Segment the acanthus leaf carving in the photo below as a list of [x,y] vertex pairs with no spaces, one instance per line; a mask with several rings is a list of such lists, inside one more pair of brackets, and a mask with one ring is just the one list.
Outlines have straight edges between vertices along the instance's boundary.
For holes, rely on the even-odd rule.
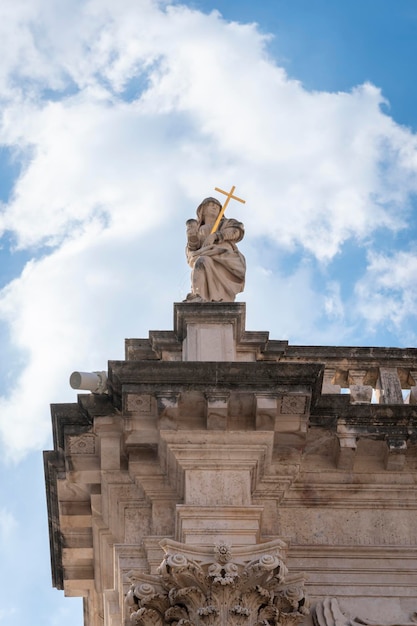
[[166,554],[155,575],[140,574],[133,583],[126,597],[126,605],[130,624],[140,626],[224,626],[296,626],[309,611],[307,599],[304,590],[304,579],[303,575],[289,576],[284,562],[285,544],[278,540],[272,542],[237,548],[233,550],[225,542],[211,548],[191,546],[165,539],[161,544]]

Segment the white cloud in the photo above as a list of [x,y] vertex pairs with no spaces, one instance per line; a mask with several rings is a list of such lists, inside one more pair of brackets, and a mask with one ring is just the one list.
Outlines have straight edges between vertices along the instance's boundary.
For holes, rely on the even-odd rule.
[[[149,181],[152,197],[163,181],[168,190],[176,180],[181,192],[196,194],[202,174],[238,178],[252,206],[246,220],[253,235],[268,231],[280,245],[302,244],[320,259],[331,258],[349,236],[363,236],[378,225],[396,229],[402,222],[394,202],[405,202],[410,191],[416,191],[416,139],[379,110],[383,100],[378,89],[366,84],[349,94],[309,93],[266,57],[264,40],[255,27],[226,23],[215,13],[209,16],[183,7],[169,7],[166,11],[151,2],[127,3],[121,11],[117,4],[88,2],[74,12],[62,41],[53,26],[58,18],[51,5],[44,26],[49,44],[36,47],[35,29],[26,24],[38,54],[48,55],[54,68],[77,85],[78,93],[50,104],[38,99],[24,104],[12,100],[4,116],[3,140],[18,148],[30,147],[31,160],[16,187],[14,199],[6,211],[2,227],[15,230],[24,246],[61,236],[74,221],[89,221],[96,212],[132,214],[138,194],[147,192],[145,181]],[[150,81],[140,100],[126,103],[116,95],[131,80]]]
[[330,319],[343,319],[344,315],[344,308],[342,299],[341,295],[340,284],[334,281],[330,281],[328,285],[327,292],[325,296],[325,304],[324,306],[326,314],[328,315]]
[[[2,546],[7,544],[10,540],[12,535],[17,527],[17,522],[13,514],[4,507],[0,509],[0,545]],[[0,614],[0,620],[1,618],[1,612]]]
[[[228,23],[215,12],[209,15],[185,7],[143,0],[91,0],[86,2],[38,0],[20,2],[18,8],[8,0],[0,7],[0,39],[7,48],[0,76],[0,100],[3,104],[0,141],[13,149],[24,165],[10,200],[0,213],[0,231],[10,231],[20,247],[39,249],[20,277],[0,292],[0,319],[10,332],[10,345],[20,368],[0,399],[0,431],[11,457],[43,445],[49,431],[48,402],[75,399],[66,379],[72,369],[103,369],[108,358],[120,358],[124,336],[146,336],[149,327],[171,328],[172,302],[185,297],[190,276],[183,257],[183,225],[203,196],[214,194],[213,187],[235,185],[248,204],[231,208],[229,213],[243,220],[247,227],[248,286],[244,298],[253,304],[265,302],[262,313],[247,314],[252,322],[297,341],[338,341],[346,330],[342,327],[343,305],[336,283],[315,285],[314,271],[303,262],[286,276],[262,255],[261,246],[299,251],[325,262],[333,257],[348,238],[362,239],[378,228],[399,229],[407,222],[410,196],[416,191],[417,138],[381,111],[382,93],[370,84],[345,93],[310,93],[267,56],[266,41],[255,25]],[[329,324],[320,331],[320,320],[327,315]]]
[[[368,322],[371,328],[376,328],[380,323],[399,329],[403,328],[406,333],[405,326],[406,318],[415,317],[417,306],[417,253],[413,251],[399,251],[391,254],[379,253],[369,253],[367,273],[356,285],[357,307],[359,312]],[[417,337],[414,333],[414,342]]]
[[[174,250],[166,230],[154,231],[141,238],[108,230],[103,232],[93,228],[82,236],[63,245],[54,253],[27,265],[21,277],[4,289],[0,303],[0,315],[8,324],[13,345],[24,354],[18,356],[19,366],[14,383],[0,401],[0,432],[7,447],[18,458],[31,449],[43,446],[50,431],[49,402],[76,401],[76,393],[70,389],[68,381],[71,371],[78,369],[95,370],[107,369],[107,359],[123,358],[123,341],[126,336],[148,335],[147,321],[151,320],[157,327],[171,324],[172,310],[168,303],[185,297],[184,287],[179,284],[178,277],[185,268],[181,250]],[[163,255],[159,255],[155,245],[160,234],[166,242]],[[163,276],[163,290],[158,283],[158,275]]]
[[[164,143],[168,131],[166,120],[149,120],[121,102],[109,107],[108,103],[85,102],[83,98],[73,98],[68,102],[51,103],[42,109],[18,114],[15,124],[20,120],[19,133],[26,124],[25,139],[32,147],[33,158],[16,186],[14,195],[3,216],[3,228],[15,232],[21,246],[51,244],[78,236],[95,221],[100,221],[104,228],[109,221],[116,230],[142,232],[174,210],[175,185],[174,168],[178,155],[171,149],[166,151],[164,160],[158,151]],[[162,211],[154,210],[159,204],[163,207]]]
[[13,609],[0,609],[0,621],[4,621],[4,623],[8,623],[8,620],[10,620],[11,616],[15,615],[17,611],[16,610],[16,609],[11,608]]

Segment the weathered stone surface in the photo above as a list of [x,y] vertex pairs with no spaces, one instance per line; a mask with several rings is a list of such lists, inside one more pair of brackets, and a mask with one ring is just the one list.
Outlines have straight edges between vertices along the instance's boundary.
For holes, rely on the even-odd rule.
[[[285,341],[269,340],[268,333],[245,331],[245,305],[241,303],[184,303],[174,306],[174,330],[150,332],[148,339],[127,339],[125,361],[109,361],[107,394],[79,395],[77,403],[52,406],[54,450],[44,454],[54,587],[85,598],[85,626],[118,626],[133,615],[133,622],[166,624],[209,623],[263,624],[312,623],[298,605],[292,613],[282,603],[286,587],[273,581],[274,588],[260,582],[262,603],[252,587],[242,593],[242,575],[251,562],[254,567],[270,540],[281,551],[283,538],[290,544],[283,559],[296,588],[291,598],[296,601],[304,570],[307,576],[305,586],[313,602],[315,626],[339,626],[357,619],[382,626],[410,626],[417,602],[417,404],[417,349],[404,349],[291,346]],[[162,575],[160,609],[140,595],[139,580]],[[239,578],[215,561],[214,545],[229,544]],[[187,604],[191,596],[185,590],[193,586],[198,568],[203,570],[205,597],[197,607]],[[184,570],[170,568],[176,554],[185,555]],[[211,565],[218,574],[216,584],[207,572]],[[206,598],[221,591],[212,605]],[[244,574],[256,586],[256,575]],[[176,601],[185,594],[186,604]],[[126,612],[124,598],[130,598]]]

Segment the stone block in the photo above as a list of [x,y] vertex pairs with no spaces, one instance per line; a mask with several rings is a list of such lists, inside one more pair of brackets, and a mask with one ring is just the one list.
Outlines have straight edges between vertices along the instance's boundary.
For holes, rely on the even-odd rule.
[[249,471],[236,468],[235,470],[231,469],[200,469],[187,470],[185,478],[185,503],[189,505],[192,504],[198,506],[218,506],[233,505],[237,506],[248,505],[251,503],[251,476]]
[[235,361],[235,344],[233,336],[233,325],[229,323],[220,324],[218,323],[207,324],[201,323],[191,323],[187,325],[187,334],[183,344],[183,361]]
[[359,385],[355,384],[350,386],[350,400],[352,404],[371,403],[373,390],[372,386],[366,385]]
[[337,433],[336,456],[335,460],[337,469],[349,470],[349,471],[353,469],[357,447],[357,435],[356,431],[348,426],[343,420],[339,420],[337,426]]
[[121,454],[120,443],[120,436],[118,433],[110,436],[100,436],[100,462],[102,470],[115,470],[120,469],[120,458]]
[[406,458],[407,444],[405,440],[401,438],[397,439],[392,438],[388,438],[386,442],[387,443],[385,459],[385,466],[387,470],[392,471],[401,471],[404,467]]
[[335,383],[335,378],[336,372],[335,368],[327,368],[324,370],[322,390],[322,394],[341,394],[341,386]]
[[261,534],[261,522],[263,507],[254,505],[241,507],[237,506],[220,506],[216,507],[177,505],[176,514],[176,540],[186,543],[211,546],[221,540],[237,546],[242,545],[250,545],[259,542]]
[[402,391],[397,369],[392,367],[379,367],[379,379],[377,393],[377,398],[380,404],[403,404]]
[[410,392],[409,399],[408,403],[412,405],[416,405],[417,403],[417,386],[413,386],[410,388]]
[[213,392],[206,394],[206,402],[207,400],[206,408],[207,430],[226,430],[227,426],[229,393],[216,393]]
[[256,410],[256,430],[275,430],[275,424],[278,410],[277,397],[269,394],[255,394]]
[[179,403],[180,393],[173,391],[164,391],[164,393],[156,393],[159,428],[162,430],[177,429],[178,425],[179,409]]

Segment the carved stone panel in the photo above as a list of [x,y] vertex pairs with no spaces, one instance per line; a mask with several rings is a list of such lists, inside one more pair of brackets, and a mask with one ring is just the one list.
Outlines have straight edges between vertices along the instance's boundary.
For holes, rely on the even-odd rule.
[[281,414],[289,415],[300,414],[304,414],[306,409],[306,402],[307,398],[303,395],[297,395],[286,395],[282,398],[281,405]]
[[67,449],[69,454],[73,455],[78,454],[82,455],[89,454],[94,455],[96,452],[96,445],[95,447],[96,438],[94,434],[85,434],[78,436],[67,436]]
[[126,395],[126,411],[130,413],[137,413],[141,415],[150,415],[152,412],[152,403],[150,394],[136,394],[130,393]]

